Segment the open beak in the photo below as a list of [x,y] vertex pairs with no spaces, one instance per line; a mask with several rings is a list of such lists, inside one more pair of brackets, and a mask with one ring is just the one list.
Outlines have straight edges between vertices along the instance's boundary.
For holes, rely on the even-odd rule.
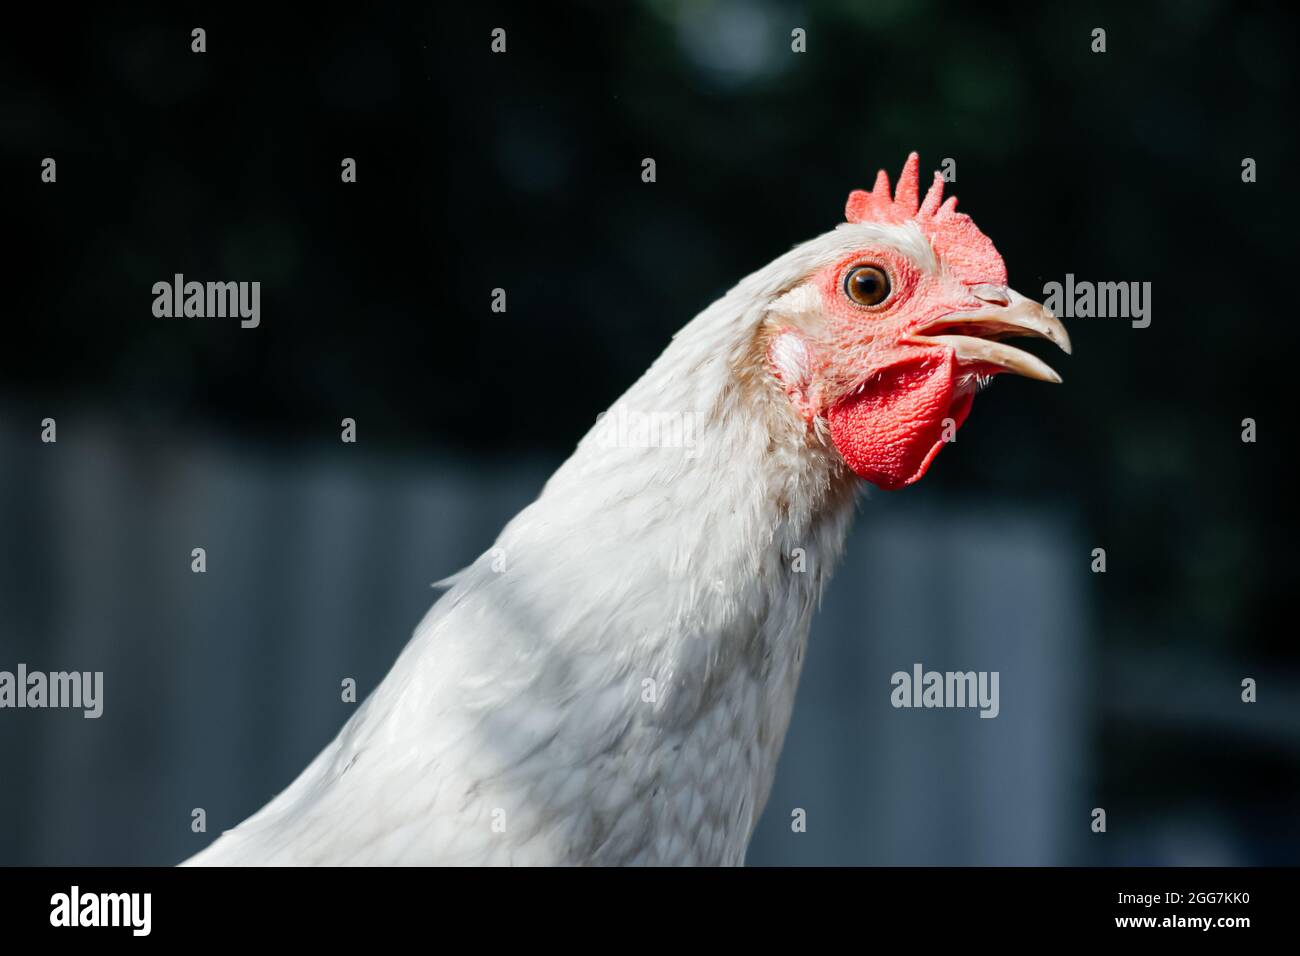
[[942,315],[913,332],[910,338],[917,345],[941,344],[953,348],[959,364],[990,366],[999,371],[1007,371],[1034,379],[1057,383],[1063,380],[1049,365],[1031,354],[1002,343],[1002,339],[1014,337],[1036,337],[1050,340],[1068,354],[1072,353],[1070,340],[1064,325],[1045,307],[1003,286],[979,285],[969,291],[984,304],[974,309]]

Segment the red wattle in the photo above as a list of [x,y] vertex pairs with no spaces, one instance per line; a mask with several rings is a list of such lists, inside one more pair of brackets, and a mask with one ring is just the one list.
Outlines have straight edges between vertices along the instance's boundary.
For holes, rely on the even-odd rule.
[[944,418],[952,418],[958,428],[964,421],[972,404],[973,392],[954,397],[955,355],[947,349],[943,355],[908,360],[894,365],[872,379],[863,392],[837,403],[828,413],[832,440],[845,461],[858,476],[886,490],[896,490],[921,478],[943,445]]

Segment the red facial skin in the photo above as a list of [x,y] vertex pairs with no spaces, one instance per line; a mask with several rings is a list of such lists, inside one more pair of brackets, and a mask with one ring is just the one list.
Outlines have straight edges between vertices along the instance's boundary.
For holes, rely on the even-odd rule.
[[[846,218],[849,223],[915,224],[939,262],[937,275],[922,270],[895,249],[868,245],[812,277],[821,298],[823,323],[818,331],[783,329],[774,344],[793,335],[799,347],[769,350],[769,362],[795,408],[809,422],[821,415],[829,421],[832,441],[854,473],[884,489],[897,489],[920,479],[944,444],[945,419],[951,419],[953,435],[969,413],[974,391],[957,387],[960,376],[998,374],[997,366],[958,364],[953,349],[942,344],[911,341],[910,337],[948,313],[977,310],[986,304],[969,291],[976,285],[1006,286],[1005,264],[994,246],[967,215],[955,213],[956,197],[943,201],[943,178],[937,171],[925,197],[920,196],[919,156],[911,153],[892,197],[888,176],[881,170],[871,191],[855,190],[846,203]],[[854,267],[868,264],[886,270],[891,292],[877,307],[857,304],[845,291],[845,278]]]
[[[973,390],[957,391],[958,378],[971,373],[994,374],[1000,370],[992,366],[958,366],[952,348],[909,341],[911,334],[949,313],[976,309],[985,304],[971,294],[968,287],[986,283],[1005,286],[1006,276],[1000,258],[974,273],[953,273],[944,267],[938,276],[921,272],[909,259],[887,247],[865,247],[818,273],[813,280],[821,296],[823,325],[819,332],[785,330],[799,336],[808,354],[808,382],[797,389],[803,400],[797,403],[807,419],[820,414],[829,421],[832,442],[855,474],[888,491],[900,488],[920,479],[945,443],[945,419],[951,419],[950,436],[963,423],[971,407]],[[845,278],[856,267],[866,264],[883,268],[890,277],[891,293],[879,306],[858,305],[845,291]],[[935,250],[946,267],[941,250]]]

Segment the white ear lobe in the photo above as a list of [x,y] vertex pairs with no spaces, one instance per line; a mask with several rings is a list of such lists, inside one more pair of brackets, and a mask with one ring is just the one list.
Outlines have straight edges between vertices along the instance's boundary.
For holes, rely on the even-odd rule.
[[778,335],[772,339],[769,351],[769,359],[779,379],[788,387],[801,387],[809,384],[811,375],[811,362],[807,346],[802,337],[797,331],[788,328],[780,331]]
[[806,340],[800,332],[792,328],[783,328],[770,342],[768,350],[768,360],[773,373],[782,386],[795,409],[806,421],[811,422],[816,415],[816,400],[813,370],[813,357]]

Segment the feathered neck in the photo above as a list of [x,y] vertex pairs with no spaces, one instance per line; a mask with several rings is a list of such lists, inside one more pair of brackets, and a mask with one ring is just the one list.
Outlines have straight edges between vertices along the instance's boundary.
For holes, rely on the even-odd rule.
[[[765,365],[766,309],[808,268],[806,248],[798,248],[747,279],[685,326],[649,370],[603,415],[547,485],[535,506],[580,534],[597,529],[620,538],[627,554],[637,555],[638,567],[627,571],[666,577],[664,600],[678,604],[679,619],[718,620],[733,612],[737,604],[762,606],[767,590],[785,588],[792,560],[810,571],[793,583],[808,586],[814,601],[841,552],[859,483],[827,441],[799,419]],[[729,599],[712,601],[703,592],[713,588],[729,591]]]
[[737,530],[751,546],[762,546],[767,529],[784,522],[795,535],[806,532],[822,511],[835,508],[852,499],[858,483],[824,435],[797,416],[766,366],[767,306],[782,291],[779,284],[756,273],[685,326],[645,374],[604,413],[546,487],[541,500],[566,488],[580,493],[601,509],[615,507],[643,492],[671,499],[709,525],[727,524],[726,515],[749,520],[752,527]]

